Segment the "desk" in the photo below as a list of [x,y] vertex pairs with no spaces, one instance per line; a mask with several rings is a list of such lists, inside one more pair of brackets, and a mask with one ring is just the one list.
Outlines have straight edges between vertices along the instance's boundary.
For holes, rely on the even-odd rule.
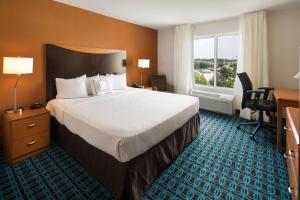
[[276,101],[277,107],[277,149],[278,151],[281,147],[281,141],[282,121],[282,112],[284,107],[299,107],[299,92],[298,90],[279,88],[275,88],[275,89],[273,92],[274,97]]

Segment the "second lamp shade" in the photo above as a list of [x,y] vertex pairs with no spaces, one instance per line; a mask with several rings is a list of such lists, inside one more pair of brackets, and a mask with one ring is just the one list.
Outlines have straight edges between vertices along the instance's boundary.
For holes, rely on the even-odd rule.
[[138,67],[143,68],[149,68],[150,66],[150,60],[148,59],[138,59]]

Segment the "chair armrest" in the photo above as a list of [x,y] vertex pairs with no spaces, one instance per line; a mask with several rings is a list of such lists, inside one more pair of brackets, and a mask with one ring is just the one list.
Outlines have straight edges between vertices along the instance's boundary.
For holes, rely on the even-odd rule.
[[266,93],[265,95],[264,93],[263,99],[266,100],[268,99],[269,94],[270,90],[274,90],[274,88],[270,87],[260,87],[257,89],[263,89]]
[[264,94],[267,92],[260,90],[247,90],[247,93],[254,93],[260,95],[260,94]]
[[259,99],[261,94],[265,94],[264,95],[268,92],[260,90],[248,90],[247,93],[254,93],[255,95],[255,99],[259,100],[257,99]]
[[274,90],[274,88],[270,87],[259,87],[258,89],[270,90]]

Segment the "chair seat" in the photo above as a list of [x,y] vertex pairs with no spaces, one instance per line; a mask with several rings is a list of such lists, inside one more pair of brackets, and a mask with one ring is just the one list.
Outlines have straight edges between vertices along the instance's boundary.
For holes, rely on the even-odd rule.
[[[260,99],[259,101],[258,99],[258,103],[256,109],[256,110],[260,110],[272,112],[276,112],[276,102],[271,100],[266,100]],[[247,100],[245,103],[245,107],[247,107],[253,110],[255,110],[254,105],[254,100]]]

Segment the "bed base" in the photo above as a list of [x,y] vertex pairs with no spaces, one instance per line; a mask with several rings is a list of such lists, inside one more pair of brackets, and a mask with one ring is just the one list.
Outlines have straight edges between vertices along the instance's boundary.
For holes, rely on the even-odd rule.
[[140,200],[150,185],[163,171],[178,155],[182,150],[196,138],[199,133],[200,117],[198,113],[185,123],[182,127],[175,131],[161,142],[142,154],[127,162],[122,163],[110,155],[89,144],[79,136],[71,132],[64,126],[59,123],[56,119],[52,117],[51,122],[51,131],[55,141],[69,154],[94,176],[111,192],[112,192],[116,200]]

